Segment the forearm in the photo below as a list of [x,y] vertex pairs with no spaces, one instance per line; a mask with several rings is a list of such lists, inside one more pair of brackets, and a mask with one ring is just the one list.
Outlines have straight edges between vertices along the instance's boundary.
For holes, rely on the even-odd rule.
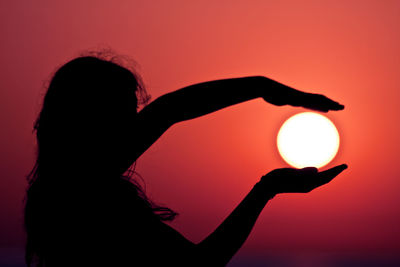
[[199,117],[208,114],[226,107],[263,96],[269,89],[274,89],[267,87],[278,83],[261,76],[227,79],[212,81],[191,85],[162,96],[157,100],[163,107],[164,114],[174,123]]
[[235,209],[216,230],[200,243],[198,245],[198,249],[199,257],[206,261],[205,263],[217,266],[223,266],[229,262],[229,261],[244,243],[251,231],[259,215],[268,201],[275,195],[273,192],[267,192],[260,184],[256,184],[253,188]]

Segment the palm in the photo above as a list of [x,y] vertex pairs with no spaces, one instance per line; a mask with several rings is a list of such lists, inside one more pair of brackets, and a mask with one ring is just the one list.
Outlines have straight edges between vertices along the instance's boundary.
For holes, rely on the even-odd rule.
[[304,193],[309,192],[316,188],[329,182],[339,174],[348,166],[344,164],[332,168],[325,171],[320,172],[315,168],[311,167],[307,168],[299,169],[288,168],[276,169],[272,171],[266,175],[262,177],[261,182],[264,186],[265,184],[267,190],[271,190],[275,193]]

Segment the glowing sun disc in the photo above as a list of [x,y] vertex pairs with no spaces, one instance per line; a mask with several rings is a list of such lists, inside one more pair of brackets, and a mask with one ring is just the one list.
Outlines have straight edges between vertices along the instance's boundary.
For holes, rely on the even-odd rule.
[[333,123],[326,117],[320,114],[312,112],[303,112],[293,116],[284,122],[279,131],[277,138],[277,145],[281,156],[288,164],[296,168],[310,167],[311,166],[319,168],[329,163],[337,154],[339,147],[340,140],[338,131]]

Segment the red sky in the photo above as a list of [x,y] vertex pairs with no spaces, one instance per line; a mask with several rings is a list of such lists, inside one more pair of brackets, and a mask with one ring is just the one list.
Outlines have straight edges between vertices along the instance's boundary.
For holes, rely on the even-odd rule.
[[[238,1],[145,1],[4,1],[0,2],[1,65],[0,94],[0,228],[0,249],[23,248],[22,201],[26,185],[25,178],[34,161],[34,140],[31,129],[45,91],[44,84],[56,68],[86,49],[106,44],[120,53],[130,55],[138,64],[138,68],[153,99],[163,94],[193,83],[214,79],[252,75],[264,75],[299,89],[324,94],[344,104],[346,110],[326,115],[338,125],[342,141],[339,154],[332,164],[347,163],[349,168],[330,184],[307,195],[296,194],[278,196],[267,205],[248,240],[233,261],[232,266],[250,258],[262,263],[277,255],[320,255],[324,253],[347,255],[391,255],[400,252],[400,209],[398,153],[399,149],[400,79],[400,1]],[[276,150],[275,140],[280,124],[291,115],[305,110],[287,107],[277,108],[259,99],[247,102],[198,119],[175,125],[139,159],[137,169],[146,181],[147,191],[154,200],[167,205],[181,214],[172,225],[195,243],[212,231],[233,209],[263,174],[275,168],[286,166]]]

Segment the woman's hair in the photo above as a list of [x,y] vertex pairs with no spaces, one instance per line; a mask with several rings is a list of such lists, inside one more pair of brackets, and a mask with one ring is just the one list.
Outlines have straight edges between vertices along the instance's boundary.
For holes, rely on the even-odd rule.
[[34,130],[37,140],[36,163],[27,178],[29,183],[25,200],[25,227],[27,236],[26,251],[26,261],[29,266],[44,266],[46,255],[45,224],[48,217],[48,204],[53,203],[52,208],[58,204],[56,200],[74,192],[73,190],[89,189],[93,185],[99,183],[107,184],[116,180],[128,180],[131,191],[136,193],[137,199],[161,220],[173,220],[177,214],[168,208],[156,205],[148,199],[144,191],[134,176],[141,178],[135,171],[135,165],[130,157],[129,141],[137,136],[141,129],[135,129],[135,119],[139,105],[145,105],[150,99],[139,76],[134,71],[132,61],[126,57],[116,55],[109,51],[87,53],[72,60],[59,68],[53,76],[48,86],[40,113],[34,125]]

